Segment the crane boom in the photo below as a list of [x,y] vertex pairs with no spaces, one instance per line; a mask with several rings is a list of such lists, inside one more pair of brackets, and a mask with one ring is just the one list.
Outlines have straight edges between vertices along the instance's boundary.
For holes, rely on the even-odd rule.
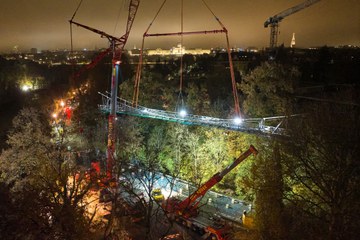
[[270,48],[273,48],[277,46],[278,26],[279,22],[286,17],[304,9],[320,1],[321,0],[307,0],[307,1],[292,7],[281,12],[271,17],[265,21],[264,26],[266,29],[270,24],[271,29],[270,36]]
[[[108,39],[111,43],[115,43],[117,52],[120,52],[115,56],[119,59],[116,60],[120,60],[121,56],[121,52],[123,51],[133,24],[137,11],[140,1],[141,0],[132,0],[129,5],[128,16],[125,34],[119,38],[113,36],[105,32],[77,22],[72,20],[74,19],[69,20],[70,23],[88,30]],[[112,47],[109,47],[109,48],[103,51],[91,61],[91,63],[86,66],[77,73],[76,75],[80,75],[83,71],[89,69],[93,67],[102,59],[112,50]]]
[[[136,14],[140,3],[140,0],[132,0],[129,5],[128,16],[126,31],[126,33],[121,37],[123,38],[124,36],[128,36],[132,27],[135,17]],[[127,41],[127,38],[126,39]]]
[[197,211],[197,207],[200,202],[201,201],[197,201],[207,193],[209,189],[210,189],[216,184],[222,180],[225,175],[226,175],[244,160],[252,154],[256,155],[258,151],[253,145],[250,145],[249,149],[241,155],[226,168],[220,172],[219,172],[214,175],[206,182],[202,185],[193,193],[187,198],[180,202],[176,200],[171,199],[169,203],[166,207],[168,212],[172,212],[178,214],[178,215],[191,216],[195,215]]
[[69,20],[70,24],[74,24],[79,27],[81,27],[88,30],[93,32],[101,36],[101,37],[105,37],[109,39],[109,41],[116,41],[120,42],[120,39],[116,37],[110,35],[102,31],[80,23],[76,22],[72,20]]

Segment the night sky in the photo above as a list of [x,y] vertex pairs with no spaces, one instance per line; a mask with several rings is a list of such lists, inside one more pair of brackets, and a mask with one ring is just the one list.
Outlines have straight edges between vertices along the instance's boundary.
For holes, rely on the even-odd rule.
[[[31,48],[37,48],[41,50],[70,48],[70,30],[68,21],[72,16],[80,0],[0,0],[0,52],[8,52],[17,44],[22,51],[27,51]],[[278,44],[284,43],[285,46],[289,46],[293,32],[296,32],[296,47],[334,46],[351,44],[360,46],[360,0],[323,0],[311,6],[286,18],[281,22]],[[229,30],[230,46],[245,48],[252,46],[261,48],[269,45],[269,29],[264,29],[263,24],[267,18],[304,1],[305,0],[205,0],[209,6]],[[127,5],[124,0],[84,0],[74,20],[81,23],[101,30],[116,36],[121,36],[124,32],[124,28],[127,15]],[[184,0],[184,31],[221,29],[204,5],[201,0]],[[164,0],[142,0],[130,36],[127,48],[140,47],[142,35]],[[180,0],[168,0],[149,33],[180,32]],[[107,40],[102,38],[95,34],[74,26],[73,31],[74,49],[85,48],[91,49],[107,47]],[[184,46],[189,48],[198,47],[204,48],[225,46],[225,37],[221,35],[202,35],[194,37],[184,37],[183,42]],[[153,48],[157,47],[168,48],[180,42],[180,37],[160,37],[146,40],[146,47]]]

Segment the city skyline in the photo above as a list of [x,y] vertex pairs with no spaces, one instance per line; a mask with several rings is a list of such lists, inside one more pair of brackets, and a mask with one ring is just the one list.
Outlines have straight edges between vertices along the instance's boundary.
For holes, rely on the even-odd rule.
[[[0,34],[2,38],[0,45],[0,52],[8,52],[16,45],[20,50],[25,51],[35,47],[40,50],[55,49],[70,49],[70,30],[68,21],[73,14],[79,2],[69,0],[57,2],[42,0],[16,1],[2,0],[0,4]],[[308,47],[350,45],[360,45],[360,2],[355,0],[324,0],[306,9],[287,17],[280,23],[278,43],[289,47],[293,33],[296,33],[296,47]],[[264,0],[258,0],[243,2],[232,0],[221,1],[210,0],[205,1],[229,31],[230,46],[242,48],[252,47],[263,48],[269,45],[269,28],[264,28],[263,23],[270,17],[304,1],[302,0],[280,0],[272,3]],[[74,20],[81,23],[101,30],[116,36],[120,36],[124,33],[124,29],[127,16],[127,5],[124,0],[110,0],[105,4],[92,0],[84,0]],[[222,29],[201,1],[184,1],[184,31]],[[126,48],[130,50],[134,46],[140,47],[143,34],[158,10],[163,0],[141,1],[141,3]],[[158,17],[150,29],[149,33],[180,32],[180,1],[170,0],[165,4]],[[107,47],[108,41],[89,31],[73,26],[73,44],[75,49],[86,48],[90,49]],[[205,48],[226,46],[225,37],[221,34],[217,35],[184,36],[182,45],[192,48],[200,47]],[[169,48],[180,42],[180,37],[160,37],[146,39],[145,48]]]

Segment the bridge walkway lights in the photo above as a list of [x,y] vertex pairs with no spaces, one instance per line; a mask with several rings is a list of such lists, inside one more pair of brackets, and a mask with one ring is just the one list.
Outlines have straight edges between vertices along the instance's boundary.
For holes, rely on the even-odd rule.
[[[118,98],[116,110],[117,114],[121,114],[147,118],[157,119],[166,121],[175,122],[186,125],[192,125],[214,127],[223,129],[243,132],[247,133],[271,136],[287,136],[285,127],[283,128],[285,121],[289,118],[286,116],[281,116],[258,118],[242,118],[236,117],[232,119],[224,119],[190,114],[184,110],[180,110],[179,112],[173,112],[148,108],[138,105],[135,109],[130,101]],[[109,113],[110,111],[110,96],[100,93],[103,98],[102,104],[99,107],[101,111]]]

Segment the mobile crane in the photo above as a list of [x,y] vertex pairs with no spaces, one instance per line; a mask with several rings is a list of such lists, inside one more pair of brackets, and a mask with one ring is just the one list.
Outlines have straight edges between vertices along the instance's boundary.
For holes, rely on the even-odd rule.
[[167,215],[170,219],[180,223],[199,232],[206,237],[215,237],[219,240],[225,240],[224,235],[226,232],[226,228],[222,226],[215,228],[212,226],[206,226],[200,223],[195,219],[199,213],[199,208],[198,206],[203,196],[216,184],[222,180],[224,176],[228,174],[231,171],[244,160],[252,154],[256,155],[258,152],[256,148],[252,145],[250,145],[249,149],[242,154],[228,166],[220,172],[218,172],[202,185],[188,197],[182,201],[176,197],[172,197],[165,201],[162,206]]
[[266,29],[269,25],[270,27],[270,49],[274,49],[277,45],[278,31],[279,22],[281,22],[284,18],[312,5],[320,1],[321,0],[307,0],[307,1],[292,7],[281,12],[271,17],[265,21],[264,26]]

